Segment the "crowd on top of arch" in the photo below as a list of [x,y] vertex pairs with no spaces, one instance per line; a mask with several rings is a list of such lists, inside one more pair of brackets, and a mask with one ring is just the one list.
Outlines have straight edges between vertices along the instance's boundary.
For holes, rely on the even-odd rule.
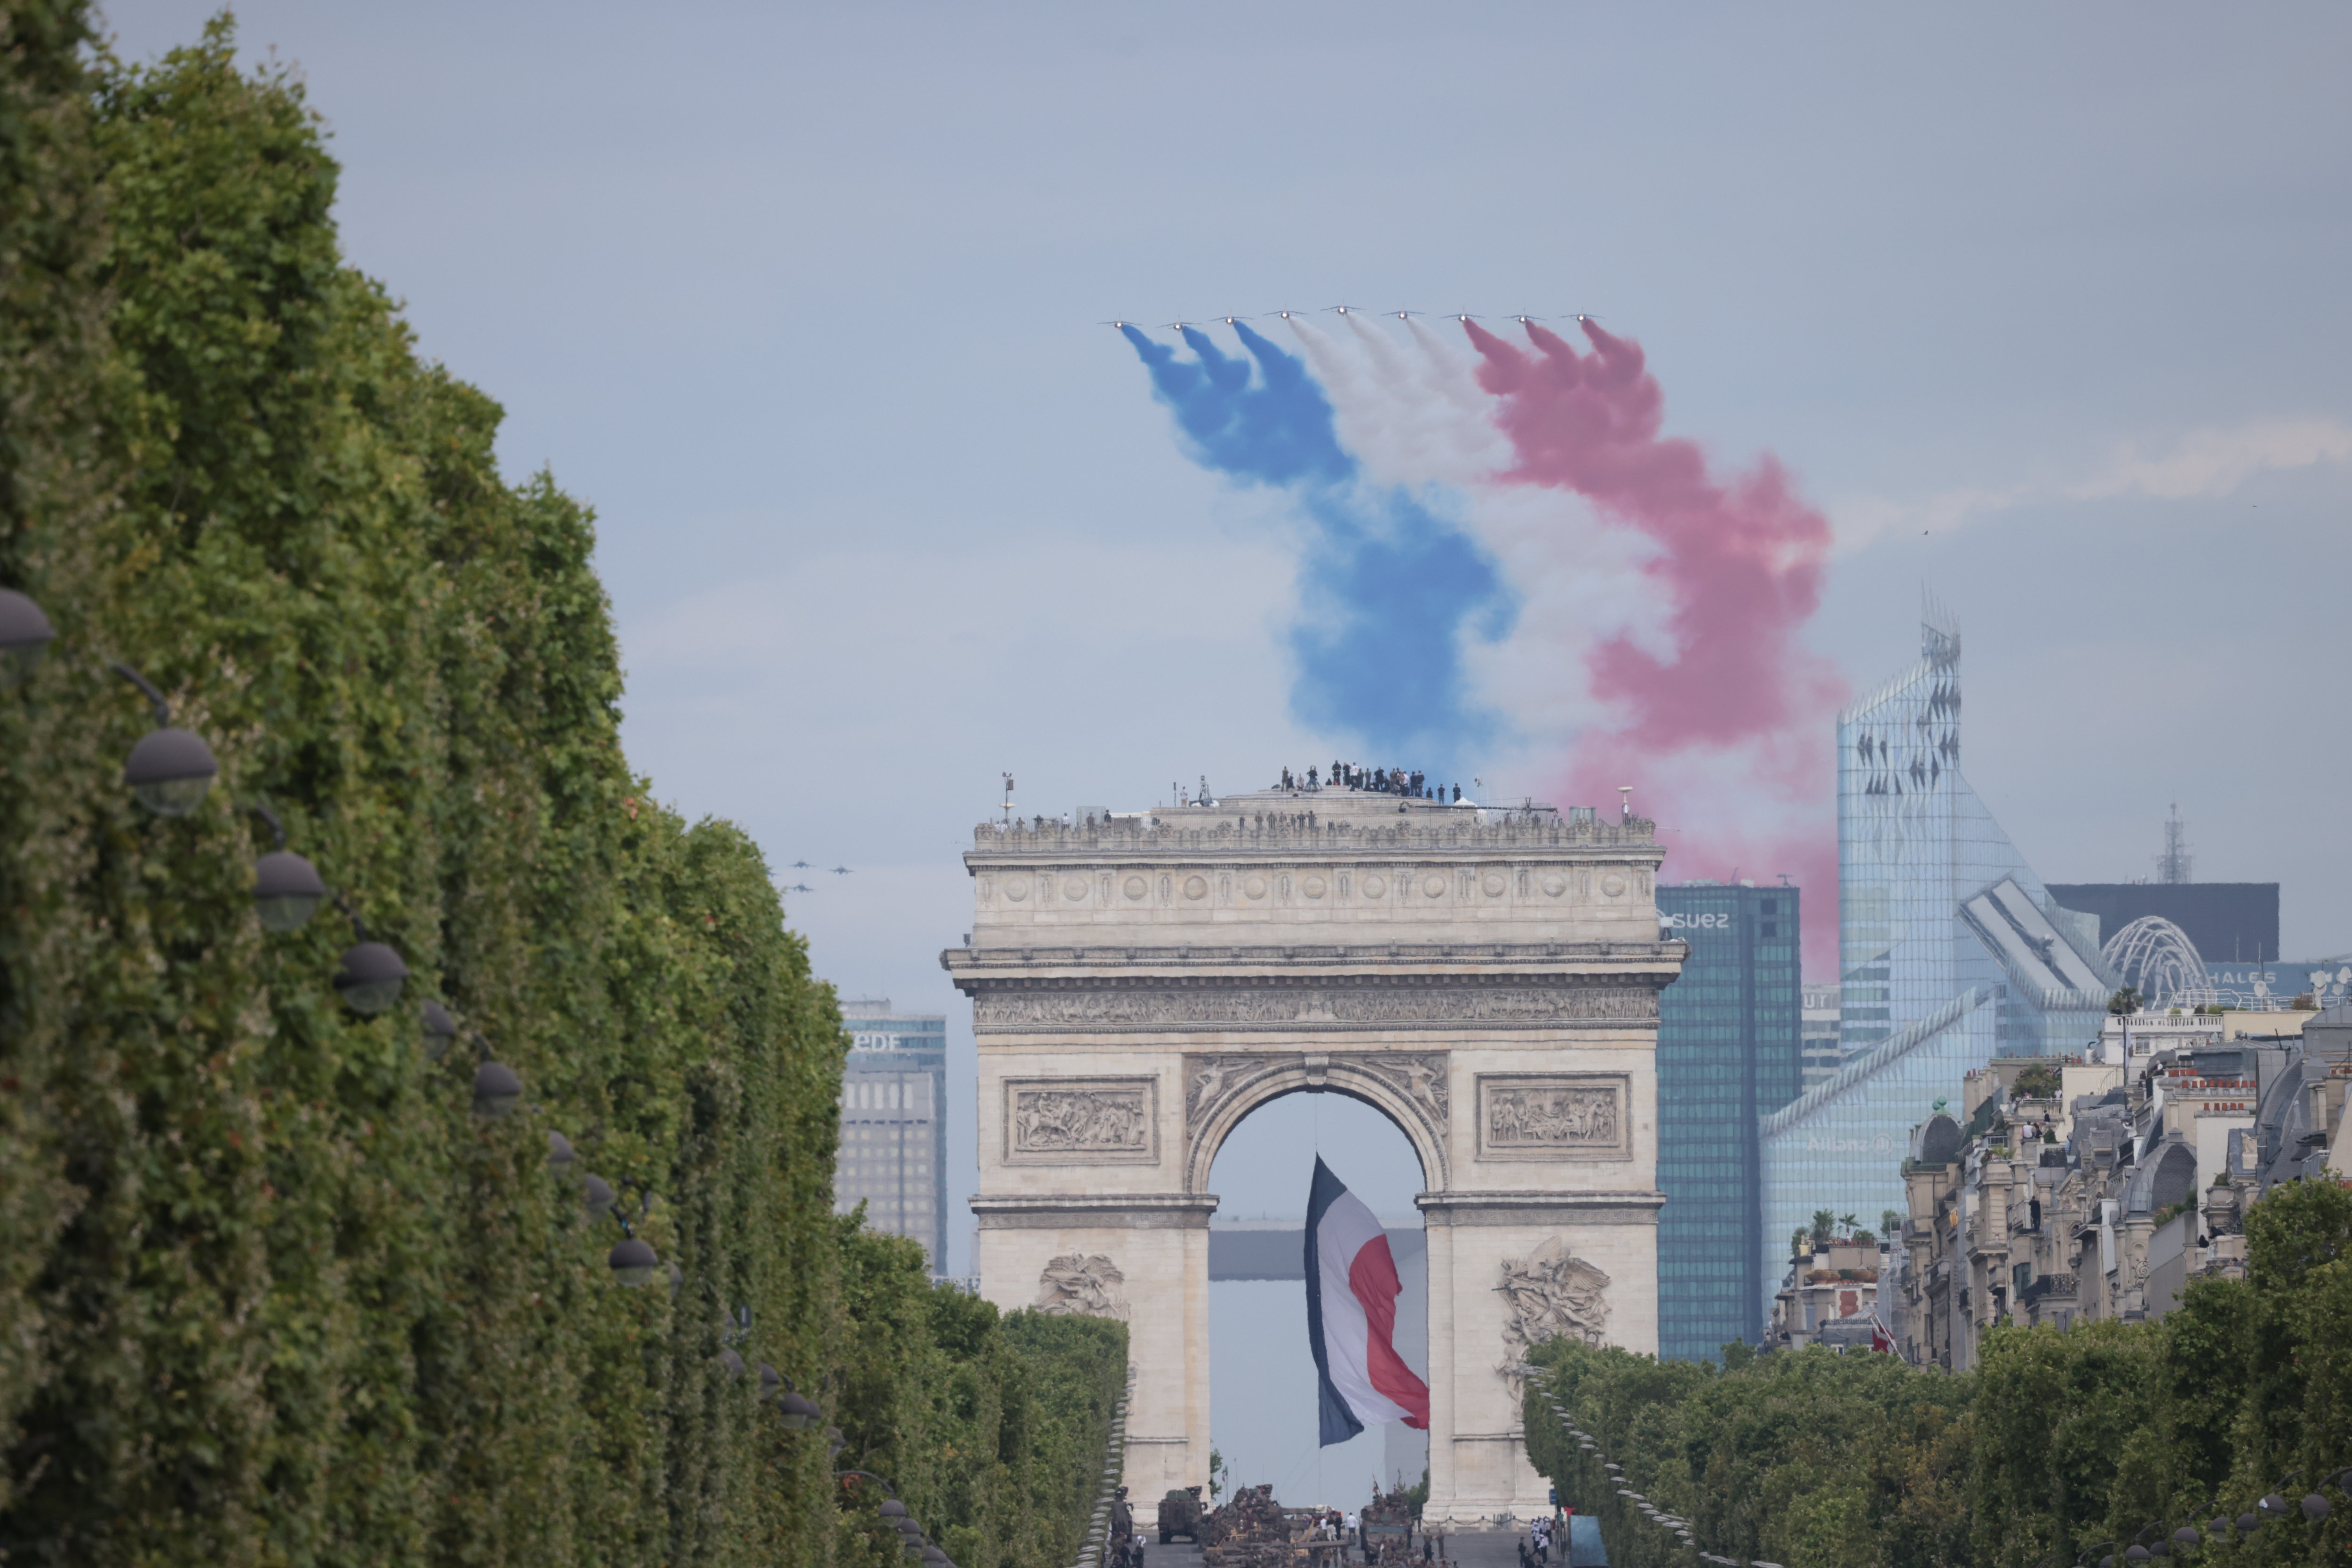
[[[1342,788],[1447,803],[1446,785],[1429,784],[1423,772],[1388,768],[1369,769],[1334,760],[1327,776],[1311,765],[1302,780],[1286,766],[1281,772],[1279,787],[1287,790],[1303,789]],[[1452,785],[1451,804],[1463,800],[1463,790],[1457,782]]]

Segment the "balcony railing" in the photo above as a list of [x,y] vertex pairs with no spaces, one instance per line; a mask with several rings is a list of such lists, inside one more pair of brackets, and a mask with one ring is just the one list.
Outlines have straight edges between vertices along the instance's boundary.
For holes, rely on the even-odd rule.
[[2019,1306],[2031,1306],[2045,1298],[2053,1296],[2074,1297],[2078,1288],[2077,1276],[2060,1273],[2040,1276],[2025,1286],[2018,1296]]

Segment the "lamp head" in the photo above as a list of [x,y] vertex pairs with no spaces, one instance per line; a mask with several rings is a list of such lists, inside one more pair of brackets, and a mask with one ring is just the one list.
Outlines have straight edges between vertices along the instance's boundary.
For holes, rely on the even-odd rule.
[[396,1003],[409,972],[397,952],[381,942],[362,941],[344,952],[332,983],[348,1006],[364,1016],[380,1015]]
[[497,1062],[486,1062],[478,1068],[473,1085],[473,1102],[476,1112],[488,1119],[500,1119],[509,1113],[520,1101],[522,1092],[521,1081],[512,1070]]
[[299,853],[279,849],[262,856],[256,867],[255,901],[262,925],[271,931],[290,931],[305,924],[328,895],[328,889],[311,862]]
[[617,1283],[625,1287],[637,1288],[649,1283],[660,1263],[655,1249],[641,1238],[633,1236],[625,1237],[613,1247],[608,1255],[608,1264]]
[[0,589],[0,690],[20,685],[33,674],[55,632],[45,615],[32,599],[16,590]]
[[421,1006],[424,1048],[429,1061],[437,1062],[445,1057],[457,1032],[454,1018],[441,1002],[428,999]]

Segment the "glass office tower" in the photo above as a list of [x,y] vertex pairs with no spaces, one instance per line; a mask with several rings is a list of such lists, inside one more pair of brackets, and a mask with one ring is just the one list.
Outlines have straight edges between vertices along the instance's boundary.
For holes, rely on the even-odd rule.
[[1808,1090],[1832,1076],[1843,1063],[1844,1054],[1840,1029],[1841,987],[1834,983],[1808,983],[1803,988],[1801,1022],[1801,1088]]
[[1962,1077],[1997,1055],[2058,1055],[2080,1050],[2096,1036],[2115,980],[2098,955],[2095,921],[2059,906],[1961,776],[1960,632],[1956,620],[1931,604],[1923,616],[1922,660],[1850,708],[1839,720],[1841,1043],[1845,1056],[1834,1073],[1765,1120],[1762,1132],[1765,1269],[1775,1284],[1785,1268],[1790,1234],[1823,1206],[1874,1227],[1883,1210],[1905,1206],[1900,1170],[1911,1127],[1929,1115],[1938,1097],[1958,1100]]
[[1800,1089],[1799,892],[1791,887],[1758,888],[1692,882],[1656,890],[1662,938],[1688,942],[1691,954],[1678,979],[1662,994],[1656,1058],[1659,1106],[1658,1184],[1667,1199],[1658,1229],[1659,1354],[1671,1358],[1710,1359],[1731,1339],[1758,1340],[1763,1328],[1760,1234],[1759,1118],[1793,1100]]
[[945,1016],[896,1013],[887,997],[844,1000],[844,1023],[853,1040],[844,1070],[835,1194],[836,1213],[846,1213],[865,1202],[867,1225],[876,1231],[908,1236],[923,1244],[934,1276],[944,1273],[947,1262]]

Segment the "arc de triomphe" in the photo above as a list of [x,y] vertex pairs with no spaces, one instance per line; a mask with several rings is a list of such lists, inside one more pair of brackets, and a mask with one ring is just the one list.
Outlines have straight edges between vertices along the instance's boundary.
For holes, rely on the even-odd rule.
[[1165,1489],[1206,1482],[1209,1458],[1208,1177],[1222,1141],[1255,1107],[1292,1091],[1338,1091],[1381,1110],[1420,1156],[1427,1240],[1432,1491],[1425,1517],[1465,1523],[1544,1508],[1544,1487],[1523,1456],[1514,1368],[1528,1343],[1565,1332],[1646,1352],[1656,1350],[1654,1046],[1659,991],[1676,977],[1685,948],[1658,941],[1654,888],[1661,855],[1651,822],[1540,807],[1504,811],[1327,789],[1276,790],[1094,821],[982,824],[965,859],[976,897],[971,943],[942,955],[956,985],[972,998],[979,1058],[979,1270],[982,1294],[1003,1308],[1112,1313],[1128,1320],[1139,1377],[1129,1413],[1126,1477],[1146,1515]]

